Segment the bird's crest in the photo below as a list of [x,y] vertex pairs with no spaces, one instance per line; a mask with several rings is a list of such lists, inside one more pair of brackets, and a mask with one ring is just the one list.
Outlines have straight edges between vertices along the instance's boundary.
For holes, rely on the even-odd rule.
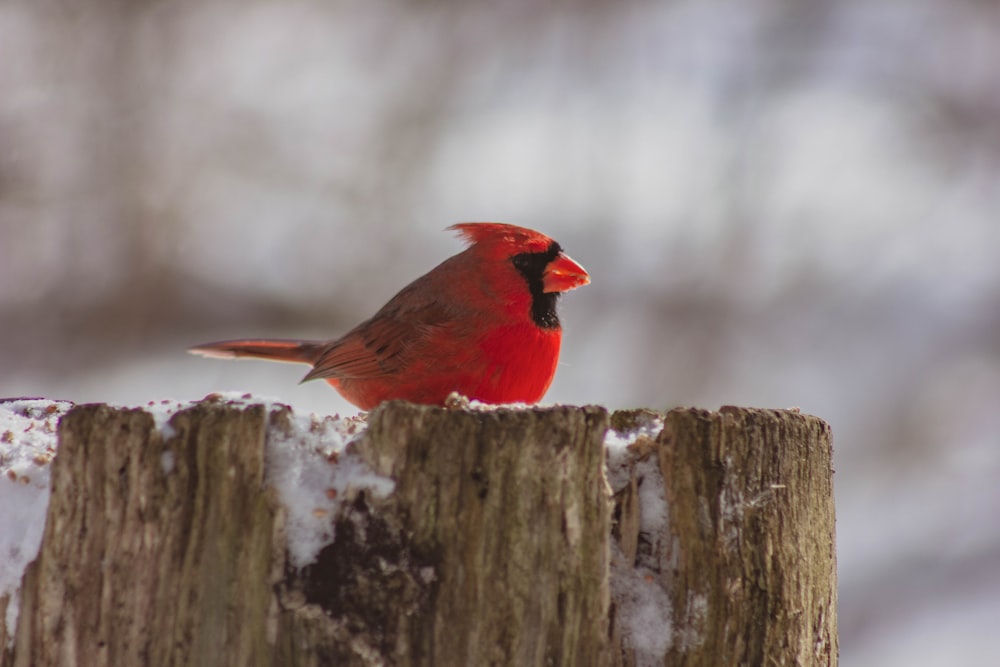
[[496,222],[468,222],[452,225],[447,229],[456,231],[465,240],[472,244],[499,245],[507,246],[518,252],[544,252],[553,244],[552,239],[536,231],[514,225]]

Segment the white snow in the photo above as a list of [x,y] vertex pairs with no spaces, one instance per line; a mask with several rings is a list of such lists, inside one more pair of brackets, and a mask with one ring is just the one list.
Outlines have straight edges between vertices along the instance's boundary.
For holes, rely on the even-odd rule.
[[643,449],[651,446],[662,430],[664,419],[653,413],[638,417],[635,426],[625,431],[608,430],[604,442],[607,459],[606,477],[614,493],[622,491],[634,475],[638,481],[638,490],[641,542],[650,546],[640,550],[635,563],[629,563],[617,542],[612,540],[611,565],[611,595],[616,608],[616,622],[621,629],[624,645],[634,650],[637,666],[660,665],[671,645],[673,630],[670,598],[664,584],[665,579],[663,559],[667,552],[669,514],[664,483],[655,454],[642,455]]
[[347,445],[361,434],[367,426],[363,417],[345,418],[291,414],[287,433],[280,425],[272,425],[268,433],[267,465],[268,482],[277,489],[287,512],[286,530],[290,563],[299,569],[314,560],[321,549],[334,540],[334,519],[342,502],[352,500],[362,489],[382,498],[394,491],[394,483],[391,479],[377,475],[355,454],[347,450]]
[[161,469],[165,475],[170,475],[173,471],[175,467],[175,457],[173,451],[165,450],[161,455]]
[[672,634],[672,607],[666,590],[660,584],[658,574],[644,567],[632,567],[627,561],[616,541],[612,541],[611,574],[611,596],[616,608],[616,623],[621,627],[624,646],[634,649],[637,667],[650,667],[663,664],[664,657],[671,646]]
[[56,450],[56,429],[59,417],[71,407],[71,403],[38,399],[19,399],[0,403],[0,597],[11,596],[5,619],[8,635],[12,637],[16,630],[19,608],[20,584],[25,568],[37,556],[41,543],[49,498],[50,478],[50,463]]
[[614,492],[618,492],[627,484],[630,477],[630,469],[632,457],[629,450],[641,438],[656,439],[663,427],[663,419],[658,414],[650,412],[637,419],[635,428],[620,432],[609,428],[605,436],[604,444],[607,454],[607,475],[609,484]]

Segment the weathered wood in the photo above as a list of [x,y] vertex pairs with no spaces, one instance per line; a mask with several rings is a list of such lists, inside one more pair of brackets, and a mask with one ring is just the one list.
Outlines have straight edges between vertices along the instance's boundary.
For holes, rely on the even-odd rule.
[[13,665],[19,666],[248,665],[259,655],[269,655],[266,617],[273,612],[271,588],[280,577],[280,540],[275,540],[276,502],[264,487],[264,408],[256,405],[239,411],[205,402],[172,418],[175,435],[164,442],[148,413],[96,405],[74,407],[59,424],[60,449],[52,467],[52,494],[41,552],[25,575]]
[[[835,665],[837,657],[835,568],[830,430],[821,420],[793,412],[724,408],[718,412],[679,409],[663,415],[567,407],[478,411],[389,403],[370,413],[366,435],[349,446],[378,472],[395,480],[395,491],[382,499],[362,490],[344,499],[335,521],[336,539],[300,572],[286,565],[283,507],[265,479],[266,437],[291,429],[288,410],[204,402],[174,415],[165,438],[146,412],[81,405],[63,417],[52,475],[52,495],[41,553],[25,574],[14,650],[0,648],[0,667],[31,665],[360,665]],[[607,426],[624,432],[643,419],[663,419],[658,435],[638,437],[628,449],[629,476],[611,498],[603,474]],[[644,628],[625,627],[627,609],[611,602],[611,590],[624,586],[641,598]],[[330,464],[317,452],[317,466]]]
[[[657,585],[671,597],[672,627],[666,666],[772,665],[836,665],[838,656],[836,625],[836,570],[830,427],[822,420],[795,412],[724,407],[718,412],[689,409],[671,411],[654,446],[638,446],[633,455],[635,464],[654,456],[664,483],[669,509],[666,539],[639,534],[636,476],[616,497],[616,538],[629,563],[635,563],[642,543],[659,547],[639,557],[656,573],[649,585]],[[636,655],[624,649],[614,664],[636,665]]]
[[[379,470],[397,478],[396,494],[384,501],[358,494],[336,520],[337,540],[301,573],[285,568],[281,515],[272,491],[264,488],[264,436],[269,418],[261,406],[240,409],[205,402],[170,419],[173,433],[165,442],[146,412],[85,405],[70,411],[60,426],[60,450],[53,467],[52,499],[41,553],[26,575],[13,664],[18,665],[320,665],[599,664],[607,649],[607,541],[610,503],[601,477],[607,413],[600,409],[559,408],[537,411],[454,411],[401,404],[387,405],[371,415],[368,434],[356,447]],[[278,410],[269,419],[278,426],[288,417]]]
[[377,471],[397,479],[396,490],[379,513],[401,518],[407,536],[411,562],[428,564],[428,596],[420,614],[399,610],[399,665],[604,665],[607,648],[609,498],[603,480],[603,437],[607,427],[607,412],[597,408],[558,408],[477,412],[453,411],[399,404],[374,412],[360,450]]
[[7,647],[13,643],[13,637],[9,635],[6,621],[8,614],[8,609],[12,602],[12,595],[0,595],[0,665],[4,665],[9,659],[13,660],[8,654]]

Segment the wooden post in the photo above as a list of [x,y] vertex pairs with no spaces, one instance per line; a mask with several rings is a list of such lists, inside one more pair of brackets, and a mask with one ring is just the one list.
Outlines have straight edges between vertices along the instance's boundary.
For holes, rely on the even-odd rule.
[[[52,493],[41,551],[23,578],[18,629],[12,646],[0,647],[0,665],[96,665],[644,665],[837,664],[830,430],[821,420],[791,412],[725,408],[717,413],[684,409],[664,415],[569,407],[480,411],[390,403],[370,413],[366,435],[349,446],[378,473],[395,479],[395,490],[385,498],[362,492],[345,499],[333,521],[337,538],[301,571],[287,564],[284,506],[265,480],[266,439],[289,425],[289,410],[206,401],[173,415],[166,437],[144,411],[80,405],[62,419],[52,475]],[[663,425],[633,442],[615,462],[614,495],[604,480],[606,434],[610,424],[623,438],[641,422]]]
[[[656,441],[639,441],[632,447],[627,464],[634,472],[616,496],[616,543],[628,566],[642,568],[651,587],[658,587],[669,597],[671,636],[665,646],[667,666],[771,665],[837,665],[838,653],[836,625],[836,570],[830,427],[822,420],[793,411],[724,407],[718,412],[690,409],[670,411]],[[664,485],[666,508],[663,534],[641,530],[643,505],[638,500],[643,483]],[[642,653],[625,641],[616,664],[643,665]],[[635,415],[619,412],[611,422],[623,428]],[[622,579],[621,570],[613,568],[612,575]]]
[[[375,411],[359,450],[378,472],[396,479],[396,491],[384,501],[369,498],[354,504],[337,522],[337,539],[304,574],[306,594],[335,618],[336,628],[350,627],[350,641],[396,665],[606,665],[608,614],[608,542],[611,507],[602,476],[606,411],[595,408],[562,408],[476,412],[447,410],[399,403]],[[330,655],[339,664],[362,663],[345,651]]]
[[281,577],[282,545],[276,538],[276,503],[273,493],[263,487],[265,414],[263,405],[238,410],[206,402],[173,417],[174,437],[165,442],[148,413],[93,404],[74,408],[59,423],[59,451],[53,463],[51,497],[41,551],[25,575],[13,662],[15,666],[249,665],[270,653],[268,619],[276,614],[271,590]]

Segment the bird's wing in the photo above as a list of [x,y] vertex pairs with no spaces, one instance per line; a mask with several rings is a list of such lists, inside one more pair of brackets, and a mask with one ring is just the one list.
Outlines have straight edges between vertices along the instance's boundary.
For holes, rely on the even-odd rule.
[[435,303],[428,303],[417,309],[403,311],[385,310],[327,346],[303,381],[321,378],[364,379],[389,376],[403,372],[413,356],[413,352],[422,348],[434,334],[448,327],[454,321],[445,307]]

